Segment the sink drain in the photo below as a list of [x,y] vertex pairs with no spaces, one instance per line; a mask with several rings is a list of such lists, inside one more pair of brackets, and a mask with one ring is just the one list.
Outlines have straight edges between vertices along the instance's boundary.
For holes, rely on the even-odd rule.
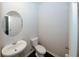
[[14,50],[17,51],[17,49]]

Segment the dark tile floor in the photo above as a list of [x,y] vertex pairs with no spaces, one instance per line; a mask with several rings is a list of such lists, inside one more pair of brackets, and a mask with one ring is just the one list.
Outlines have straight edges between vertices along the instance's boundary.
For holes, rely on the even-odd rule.
[[[53,56],[47,52],[46,51],[45,57],[55,57]],[[33,53],[28,56],[29,57],[36,57],[35,54],[35,50]]]

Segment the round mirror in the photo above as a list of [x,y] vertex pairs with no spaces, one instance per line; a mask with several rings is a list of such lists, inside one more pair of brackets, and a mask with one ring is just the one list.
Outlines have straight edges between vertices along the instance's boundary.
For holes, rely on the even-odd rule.
[[18,34],[21,30],[23,26],[23,21],[20,15],[20,14],[15,11],[11,11],[7,13],[4,17],[4,19],[2,25],[3,29],[2,29],[6,35],[10,36],[14,36]]

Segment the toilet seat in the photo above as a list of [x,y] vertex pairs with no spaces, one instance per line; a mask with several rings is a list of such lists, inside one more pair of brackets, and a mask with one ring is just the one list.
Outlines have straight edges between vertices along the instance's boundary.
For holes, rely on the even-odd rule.
[[43,46],[39,45],[38,45],[34,48],[36,48],[37,52],[41,54],[45,54],[46,52],[46,50]]

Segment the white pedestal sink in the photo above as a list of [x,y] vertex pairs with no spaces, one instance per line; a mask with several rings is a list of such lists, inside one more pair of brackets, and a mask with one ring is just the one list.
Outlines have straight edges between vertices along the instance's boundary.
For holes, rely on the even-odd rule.
[[2,50],[2,55],[6,57],[9,57],[14,56],[18,54],[23,51],[26,47],[27,46],[27,42],[23,40],[20,40],[14,43],[10,44],[9,44],[5,46],[4,47]]

